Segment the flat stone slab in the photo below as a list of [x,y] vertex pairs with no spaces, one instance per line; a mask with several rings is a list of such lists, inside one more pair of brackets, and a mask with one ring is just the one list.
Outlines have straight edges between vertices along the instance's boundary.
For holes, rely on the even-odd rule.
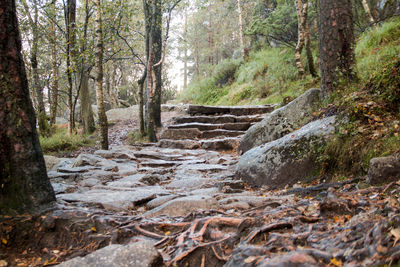
[[197,178],[192,178],[175,180],[170,183],[166,186],[167,189],[171,189],[190,190],[199,188],[204,185],[212,183],[213,180],[212,179],[208,179],[196,177]]
[[94,154],[102,157],[108,159],[119,159],[134,160],[135,158],[130,151],[119,149],[115,149],[117,150],[98,150],[94,152]]
[[144,160],[140,161],[140,165],[144,167],[170,167],[181,164],[179,163],[181,162],[173,161],[157,160],[153,160],[149,159],[150,160]]
[[248,122],[252,123],[261,121],[264,117],[265,116],[260,115],[256,115],[238,116],[226,114],[227,115],[215,116],[193,116],[179,117],[175,119],[176,124],[193,123],[200,123],[221,124],[225,123],[244,122]]
[[126,267],[130,266],[139,267],[156,267],[163,266],[163,261],[162,257],[154,246],[154,243],[150,241],[142,241],[138,242],[125,245],[113,244],[98,250],[84,257],[77,257],[62,263],[56,266],[65,267]]
[[197,164],[191,165],[180,165],[177,169],[177,171],[181,171],[181,170],[190,172],[190,171],[209,172],[213,172],[224,171],[228,169],[227,166],[215,164]]
[[163,131],[161,135],[161,139],[170,139],[174,140],[189,139],[197,139],[202,137],[202,132],[197,128],[186,128],[182,129],[168,128]]
[[116,181],[108,182],[107,184],[108,186],[117,187],[127,187],[131,188],[132,187],[136,187],[139,185],[141,185],[141,181],[140,180],[146,175],[144,174],[136,174],[128,176],[127,176],[123,178]]
[[199,141],[193,140],[177,140],[165,139],[161,139],[157,144],[158,147],[166,148],[170,148],[189,149],[197,149],[201,148],[201,145]]
[[81,202],[89,204],[101,205],[104,208],[108,210],[119,211],[133,209],[136,205],[145,203],[155,198],[157,194],[166,193],[165,190],[158,186],[152,186],[150,187],[143,187],[137,188],[132,191],[114,191],[101,189],[95,190],[91,190],[81,193],[61,194],[57,196],[58,198],[68,202]]
[[216,138],[221,137],[235,137],[240,136],[245,134],[245,131],[228,130],[222,129],[216,129],[218,130],[203,131],[201,137],[204,139]]
[[201,148],[206,149],[220,151],[225,151],[236,150],[240,142],[239,138],[230,137],[226,137],[226,138],[213,139],[209,140],[205,140],[201,142]]
[[209,106],[193,105],[189,105],[188,108],[187,112],[191,115],[202,114],[206,115],[217,114],[223,114],[244,115],[250,115],[268,113],[274,110],[275,105],[253,106]]
[[154,217],[162,215],[171,216],[185,216],[190,213],[196,211],[203,210],[218,209],[219,207],[218,203],[216,199],[210,196],[204,195],[197,195],[191,196],[183,197],[171,200],[156,208],[143,214],[144,217]]

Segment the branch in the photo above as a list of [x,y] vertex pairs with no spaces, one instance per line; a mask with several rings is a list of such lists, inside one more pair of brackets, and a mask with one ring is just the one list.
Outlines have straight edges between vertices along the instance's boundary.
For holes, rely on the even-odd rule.
[[[166,52],[167,41],[169,37],[169,32],[171,16],[173,10],[181,1],[182,0],[177,0],[168,10],[168,14],[166,31],[166,35],[164,39],[162,52],[162,56],[159,62],[158,62],[153,66],[156,67],[160,65],[163,64],[164,60],[165,60],[165,56]],[[154,17],[154,14],[153,15]]]

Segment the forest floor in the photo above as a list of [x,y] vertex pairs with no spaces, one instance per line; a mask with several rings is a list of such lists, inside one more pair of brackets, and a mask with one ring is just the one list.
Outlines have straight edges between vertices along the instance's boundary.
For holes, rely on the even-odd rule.
[[[167,147],[145,144],[127,145],[131,131],[137,127],[137,121],[118,121],[110,127],[111,151],[98,151],[94,148],[76,152],[55,170],[48,172],[57,196],[57,203],[47,211],[38,215],[21,215],[17,217],[0,216],[0,233],[1,237],[0,266],[44,266],[55,265],[75,257],[84,255],[111,244],[123,244],[145,240],[153,241],[166,266],[380,266],[396,264],[400,259],[400,221],[399,205],[400,183],[395,182],[382,186],[370,187],[365,185],[365,177],[333,183],[318,181],[311,184],[297,184],[282,190],[254,189],[235,177],[235,166],[240,156],[233,150],[215,151],[211,148],[221,147],[221,142],[211,144],[209,140],[195,140],[185,143],[169,142]],[[164,113],[164,125],[171,125],[176,118],[186,116],[173,111]],[[238,140],[239,136],[224,139],[223,148]],[[220,115],[215,117],[226,118],[231,115]]]

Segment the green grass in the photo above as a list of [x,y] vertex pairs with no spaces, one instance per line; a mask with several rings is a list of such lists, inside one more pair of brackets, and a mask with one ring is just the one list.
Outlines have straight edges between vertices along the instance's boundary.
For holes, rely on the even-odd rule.
[[357,43],[355,51],[357,63],[357,71],[361,79],[367,80],[373,77],[376,73],[380,71],[383,63],[396,57],[400,58],[400,18],[397,17],[379,27],[369,30],[361,35]]
[[56,127],[53,134],[49,137],[45,137],[41,136],[40,139],[40,143],[44,154],[61,154],[65,152],[70,152],[76,150],[81,147],[90,146],[95,145],[95,140],[86,135],[78,134],[67,135],[67,127]]

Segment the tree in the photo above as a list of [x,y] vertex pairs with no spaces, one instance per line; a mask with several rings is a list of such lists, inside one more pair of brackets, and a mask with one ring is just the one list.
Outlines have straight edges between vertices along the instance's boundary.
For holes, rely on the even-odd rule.
[[75,127],[74,117],[73,96],[73,85],[72,74],[75,70],[74,71],[75,66],[71,63],[75,55],[75,43],[76,39],[75,35],[76,13],[76,0],[67,0],[67,5],[64,9],[65,16],[66,32],[66,53],[67,59],[66,57],[67,71],[66,69],[68,80],[68,133],[72,134],[73,130]]
[[317,76],[313,61],[313,58],[310,45],[310,37],[308,23],[308,4],[309,6],[308,0],[296,0],[296,6],[298,21],[298,39],[295,53],[296,57],[296,64],[298,71],[301,76],[305,74],[305,71],[301,59],[301,54],[304,46],[305,46],[309,70],[312,76],[315,77]]
[[37,101],[37,110],[40,133],[45,136],[49,136],[49,129],[46,116],[44,100],[43,93],[43,88],[40,81],[38,67],[38,56],[39,34],[39,27],[38,16],[39,18],[38,4],[36,0],[33,1],[33,19],[32,17],[30,8],[25,0],[21,0],[27,15],[32,34],[32,45],[30,51],[30,60],[32,69],[33,83],[32,83],[34,91],[33,91]]
[[47,176],[45,164],[36,129],[36,121],[32,104],[29,95],[28,83],[21,51],[21,44],[16,13],[15,1],[14,0],[0,1],[0,102],[1,107],[0,112],[0,201],[0,214],[10,214],[14,212],[25,212],[55,200],[54,192]]
[[51,44],[52,66],[52,76],[53,74],[52,81],[51,95],[50,106],[50,124],[53,125],[56,123],[57,110],[58,102],[58,78],[59,80],[58,71],[57,59],[56,34],[56,1],[51,2],[51,18],[50,16],[51,24],[51,35],[50,40]]
[[325,95],[335,90],[339,79],[343,78],[348,80],[355,77],[353,68],[354,62],[354,45],[353,22],[352,8],[350,0],[319,0],[319,25],[320,47],[320,52],[321,84],[321,88]]
[[95,0],[96,10],[96,42],[97,40],[96,47],[96,69],[97,73],[96,82],[96,91],[98,110],[99,123],[100,127],[101,145],[102,149],[108,150],[108,126],[107,117],[105,111],[104,103],[103,86],[103,53],[104,49],[103,44],[102,14],[101,5],[101,0]]

